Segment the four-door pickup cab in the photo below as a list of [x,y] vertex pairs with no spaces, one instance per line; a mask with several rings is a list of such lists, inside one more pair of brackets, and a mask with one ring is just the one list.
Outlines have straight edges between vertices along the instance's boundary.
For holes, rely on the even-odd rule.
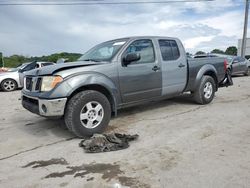
[[77,62],[73,62],[45,67],[26,73],[22,95],[22,103],[23,107],[32,112],[45,117],[63,117],[69,130],[79,137],[89,136],[95,133],[102,132],[109,123],[112,114],[116,115],[118,109],[158,99],[164,99],[174,97],[188,91],[192,93],[196,102],[202,104],[209,104],[213,99],[215,93],[219,87],[232,85],[231,78],[226,72],[226,63],[223,58],[218,58],[186,59],[186,53],[180,40],[176,38],[162,37],[128,37],[105,42],[96,46],[83,55]]

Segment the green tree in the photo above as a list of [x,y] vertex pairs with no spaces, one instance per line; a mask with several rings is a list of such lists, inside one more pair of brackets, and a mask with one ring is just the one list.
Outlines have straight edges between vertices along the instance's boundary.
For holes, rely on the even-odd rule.
[[202,51],[198,51],[194,54],[197,55],[199,55],[206,54],[206,53]]
[[20,55],[11,55],[13,56],[5,57],[4,61],[5,63],[5,67],[15,67],[25,62],[26,62],[26,58],[24,56]]
[[211,51],[211,53],[224,54],[226,53],[222,50],[218,49],[214,49]]
[[231,46],[226,49],[225,54],[230,55],[237,55],[237,48],[235,46]]
[[43,61],[54,62],[56,63],[58,59],[62,58],[67,59],[69,60],[67,61],[73,62],[71,61],[76,61],[78,58],[82,56],[82,54],[78,53],[73,53],[63,52],[61,53],[57,53],[46,56],[39,56],[41,57],[35,56],[31,57],[27,57],[20,55],[14,55],[7,57],[6,56],[4,60],[6,68],[7,67],[15,67],[21,64],[26,62],[39,61]]
[[3,56],[1,51],[0,54],[0,67],[3,67],[3,61],[2,63]]

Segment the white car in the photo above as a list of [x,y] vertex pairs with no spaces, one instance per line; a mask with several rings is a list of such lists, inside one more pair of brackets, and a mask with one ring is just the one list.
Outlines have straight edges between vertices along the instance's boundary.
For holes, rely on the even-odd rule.
[[24,87],[23,86],[23,81],[25,73],[25,72],[38,68],[45,66],[52,65],[55,63],[47,62],[32,62],[30,63],[25,63],[15,68],[10,69],[6,72],[4,72],[0,73],[0,87],[3,91],[7,91],[7,92],[16,90],[16,89]]

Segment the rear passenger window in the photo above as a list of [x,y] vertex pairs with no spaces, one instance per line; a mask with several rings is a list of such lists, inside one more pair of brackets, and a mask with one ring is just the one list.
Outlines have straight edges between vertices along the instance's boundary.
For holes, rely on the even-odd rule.
[[175,60],[177,59],[181,56],[180,55],[177,43],[175,42],[177,41],[171,40],[159,40],[159,42],[162,58],[165,61]]

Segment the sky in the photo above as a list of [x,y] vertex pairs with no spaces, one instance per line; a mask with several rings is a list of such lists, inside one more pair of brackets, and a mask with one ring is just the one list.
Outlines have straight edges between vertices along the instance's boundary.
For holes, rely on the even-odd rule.
[[238,46],[238,38],[242,38],[244,17],[244,6],[245,0],[216,0],[211,2],[154,4],[124,5],[102,5],[80,6],[56,6],[52,5],[46,6],[0,6],[0,51],[6,56],[17,54],[27,56],[37,56],[48,55],[54,53],[67,52],[84,53],[90,48],[99,43],[112,39],[130,36],[139,36],[152,35],[173,37],[177,37],[182,40],[187,51],[193,53],[197,51],[202,51],[209,52],[216,48],[224,50],[229,46]]

